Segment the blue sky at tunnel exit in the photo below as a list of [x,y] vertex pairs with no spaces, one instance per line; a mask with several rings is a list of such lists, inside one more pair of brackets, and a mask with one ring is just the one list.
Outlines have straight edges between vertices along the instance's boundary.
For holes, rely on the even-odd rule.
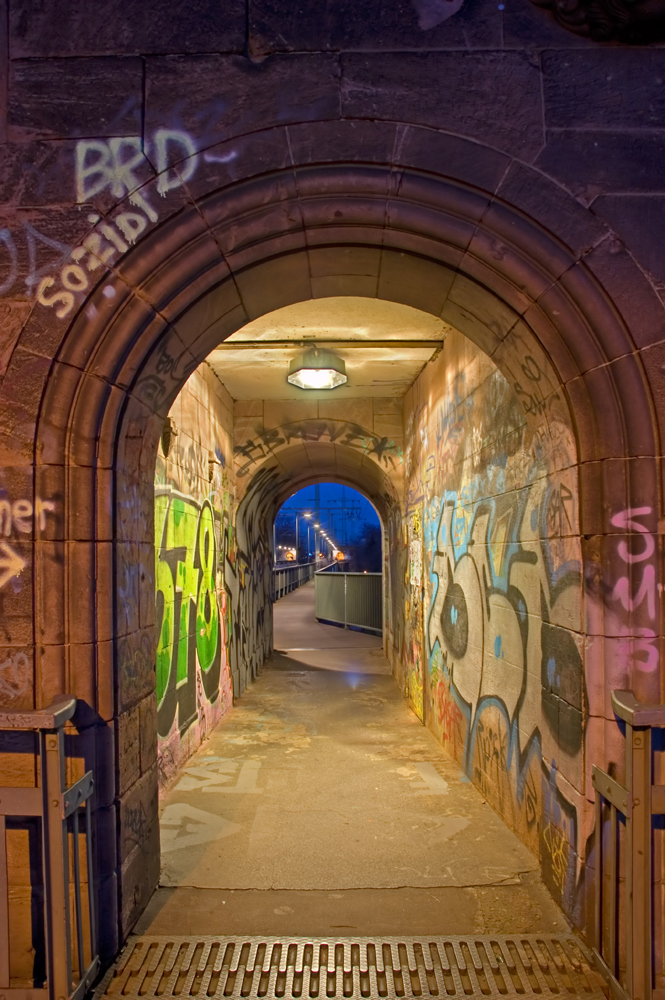
[[[357,543],[367,523],[380,528],[380,522],[376,511],[370,502],[361,494],[350,487],[334,483],[321,483],[318,488],[319,492],[319,522],[337,546],[352,545]],[[277,540],[278,544],[280,531],[294,530],[296,512],[300,514],[299,523],[306,527],[307,521],[304,517],[304,512],[310,512],[314,515],[316,508],[316,486],[308,486],[295,493],[284,503],[276,518]],[[312,524],[316,518],[311,517]]]

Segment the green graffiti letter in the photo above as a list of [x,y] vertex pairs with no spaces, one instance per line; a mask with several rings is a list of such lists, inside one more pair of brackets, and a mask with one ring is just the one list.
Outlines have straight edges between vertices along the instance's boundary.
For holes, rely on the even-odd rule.
[[198,594],[196,624],[196,647],[201,670],[206,671],[212,666],[217,649],[219,630],[219,612],[215,588],[216,552],[213,516],[210,504],[205,501],[200,514],[198,533],[198,559],[197,564],[201,570],[201,580]]
[[[167,687],[173,656],[174,626],[174,588],[171,567],[161,558],[167,543],[166,534],[169,500],[168,496],[160,495],[155,498],[156,575],[155,581],[157,600],[157,617],[156,686],[158,704],[162,699]],[[158,615],[161,608],[161,621]]]

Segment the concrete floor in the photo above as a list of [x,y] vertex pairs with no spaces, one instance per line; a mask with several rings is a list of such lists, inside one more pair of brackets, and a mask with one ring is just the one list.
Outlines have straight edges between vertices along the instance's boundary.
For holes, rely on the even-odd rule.
[[380,639],[314,622],[312,583],[281,600],[275,607],[275,653],[257,680],[191,760],[162,803],[162,882],[138,928],[141,933],[218,934],[444,934],[566,931],[567,923],[540,881],[537,860],[507,828],[403,702],[383,654]]

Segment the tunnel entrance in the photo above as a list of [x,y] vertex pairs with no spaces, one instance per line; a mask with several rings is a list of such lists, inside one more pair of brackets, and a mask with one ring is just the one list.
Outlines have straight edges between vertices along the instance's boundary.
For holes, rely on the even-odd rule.
[[[277,514],[273,530],[275,568],[274,573],[273,598],[277,599],[312,580],[314,585],[302,596],[300,613],[291,621],[294,629],[304,629],[301,642],[306,642],[312,619],[346,629],[383,635],[384,605],[383,566],[383,528],[377,513],[369,501],[358,491],[333,483],[323,483],[309,489],[302,489],[289,498]],[[274,633],[274,648],[281,649],[280,638]],[[295,640],[293,636],[287,642],[293,649]]]
[[[505,361],[503,374],[489,356],[451,325],[415,308],[370,299],[339,297],[298,303],[257,319],[221,343],[188,379],[163,425],[155,479],[158,760],[165,805],[162,819],[163,889],[221,892],[414,891],[411,905],[424,911],[421,892],[469,889],[463,872],[477,871],[487,892],[531,872],[536,894],[506,912],[538,913],[544,922],[562,919],[535,875],[539,865],[552,898],[573,918],[579,868],[590,816],[583,795],[582,750],[585,711],[576,446],[567,409],[545,355],[529,353]],[[360,490],[380,513],[384,537],[384,637],[358,649],[320,638],[304,659],[291,644],[272,643],[295,592],[274,605],[275,515],[295,489],[331,480]],[[363,829],[355,854],[345,848],[360,807],[351,805],[344,821],[307,824],[312,797],[294,762],[317,739],[318,711],[362,729],[363,757],[390,773],[372,787],[345,750],[325,782],[333,802],[348,776],[348,794],[361,796]],[[315,343],[334,350],[345,362],[349,383],[331,391],[294,389],[285,379],[292,356]],[[383,744],[400,689],[411,711],[403,733]],[[267,787],[258,774],[278,772],[275,749],[283,771],[278,799],[267,811],[258,804]],[[397,810],[375,835],[366,807],[375,800]],[[263,815],[257,831],[237,810]],[[322,868],[322,843],[335,850]],[[461,915],[460,901],[444,911]]]
[[[630,255],[613,253],[613,233],[537,170],[503,161],[483,142],[419,127],[385,122],[365,119],[307,125],[308,142],[295,142],[284,123],[252,136],[235,166],[202,171],[181,201],[168,169],[140,194],[172,192],[137,240],[72,290],[42,281],[48,292],[26,322],[8,376],[12,455],[19,457],[11,530],[29,527],[20,510],[56,503],[58,519],[47,518],[25,553],[33,602],[18,601],[16,642],[32,635],[35,704],[46,706],[57,692],[69,691],[92,710],[82,721],[100,781],[94,805],[99,844],[98,895],[106,920],[99,950],[112,957],[145,908],[159,876],[158,732],[166,722],[178,732],[179,701],[198,697],[189,675],[189,650],[213,657],[205,682],[217,668],[238,705],[269,651],[271,602],[264,599],[266,527],[281,501],[301,485],[332,478],[363,490],[380,511],[390,538],[388,650],[400,688],[458,761],[470,783],[498,771],[505,819],[538,849],[542,874],[565,910],[591,939],[594,859],[592,763],[621,778],[625,745],[609,699],[612,690],[631,688],[641,703],[659,702],[659,429],[648,357],[660,334],[657,300]],[[301,416],[271,423],[270,405],[251,410],[257,394],[232,406],[233,425],[251,425],[223,459],[235,458],[236,444],[247,448],[227,538],[232,574],[218,631],[207,629],[214,603],[192,550],[189,605],[198,610],[202,579],[201,626],[158,636],[185,651],[164,682],[171,719],[158,717],[155,671],[155,463],[169,410],[183,386],[228,337],[280,309],[335,296],[407,305],[467,338],[470,353],[499,371],[524,416],[501,460],[493,406],[476,426],[465,388],[444,370],[413,385],[395,412],[365,392],[363,419],[311,407],[307,419],[323,422],[324,432],[311,438]],[[196,559],[208,558],[210,536],[194,505],[196,539],[204,538]],[[365,428],[364,443],[336,434],[345,420]],[[222,471],[209,452],[200,455],[202,478]],[[33,368],[23,353],[48,343],[50,353]],[[583,590],[583,616],[575,604],[575,562]],[[465,489],[474,473],[484,476],[486,492]],[[89,234],[98,247],[106,216]],[[487,387],[503,385],[490,366]],[[395,421],[395,431],[378,429],[384,417]],[[279,432],[300,421],[299,436]],[[370,159],[358,161],[359,137]],[[601,816],[600,843],[611,824]]]

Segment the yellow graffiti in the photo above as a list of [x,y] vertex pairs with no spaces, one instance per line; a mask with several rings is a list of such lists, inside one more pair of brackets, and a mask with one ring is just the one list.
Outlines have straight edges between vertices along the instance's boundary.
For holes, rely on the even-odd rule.
[[422,722],[424,719],[423,691],[421,679],[414,673],[409,674],[409,699],[415,713]]
[[570,852],[570,845],[565,836],[559,829],[549,822],[543,832],[543,838],[550,855],[553,876],[559,890],[563,894],[566,878],[568,873]]

